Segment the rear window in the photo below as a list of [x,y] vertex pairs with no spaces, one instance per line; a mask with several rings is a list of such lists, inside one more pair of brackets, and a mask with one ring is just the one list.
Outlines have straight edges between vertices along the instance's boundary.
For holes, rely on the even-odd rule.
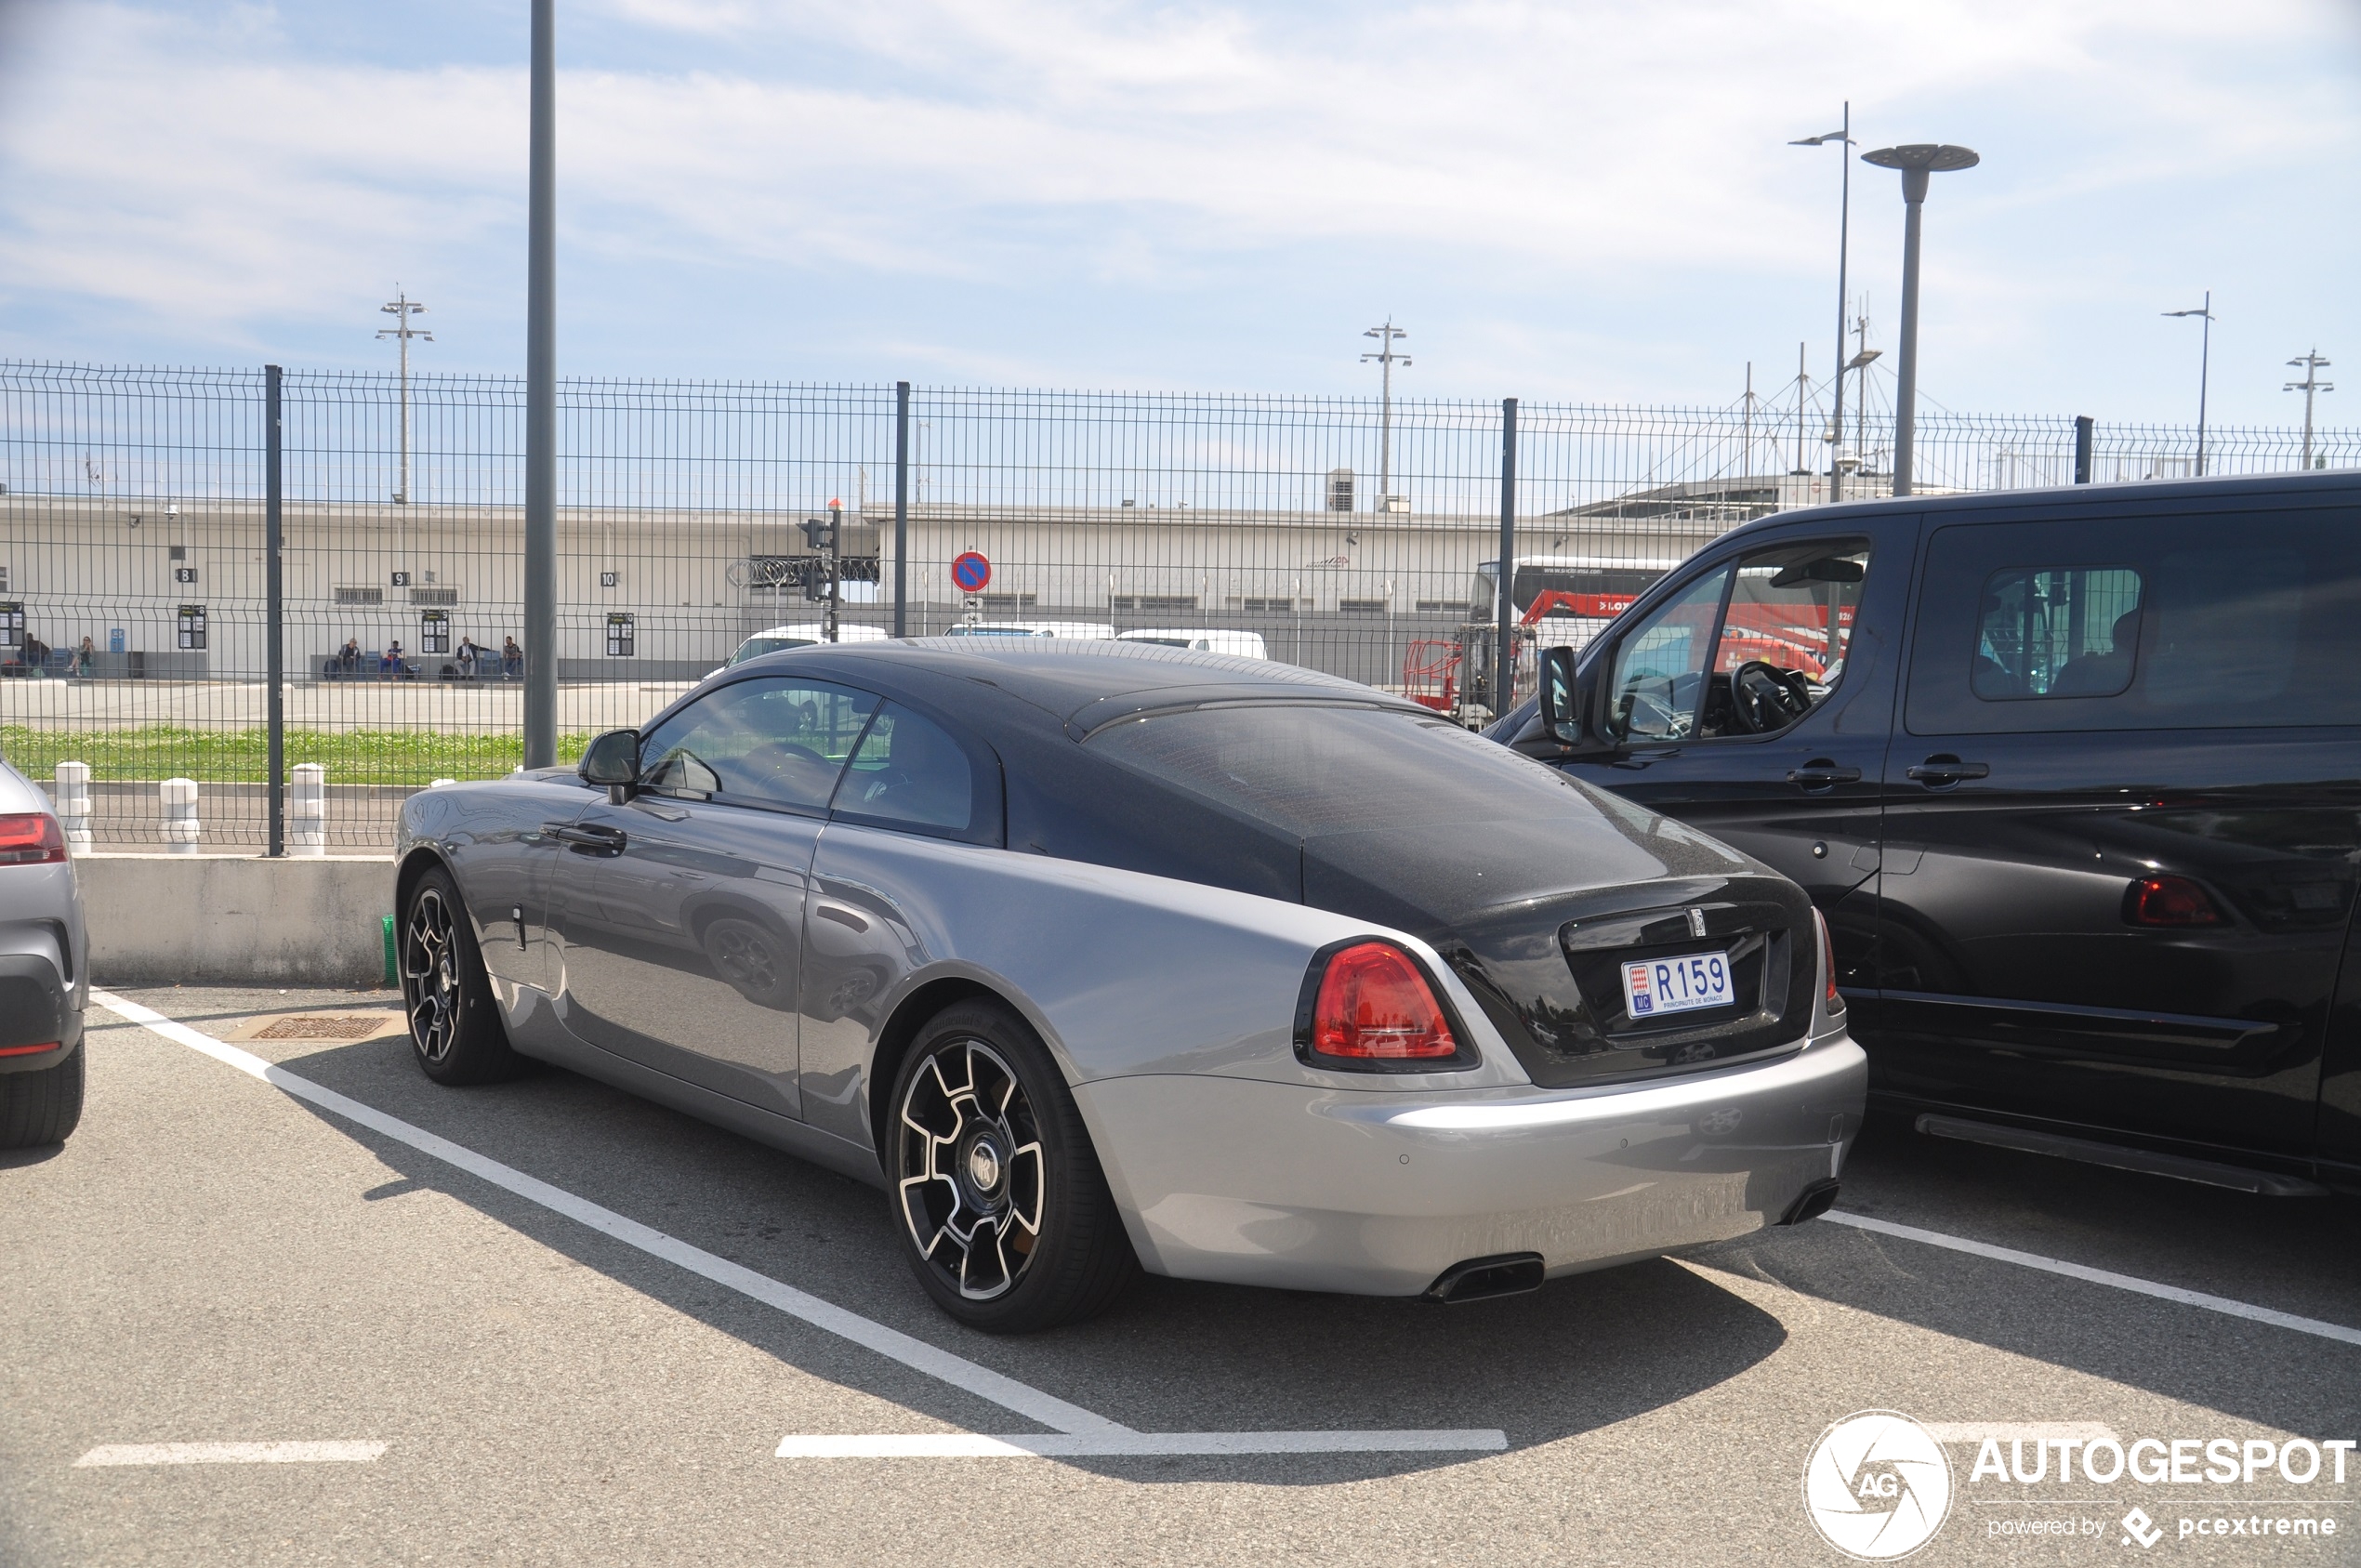
[[1440,718],[1345,706],[1254,705],[1212,706],[1128,720],[1101,730],[1087,743],[1093,751],[1164,784],[1297,837],[1563,814],[1596,820],[1588,792],[1554,771]]

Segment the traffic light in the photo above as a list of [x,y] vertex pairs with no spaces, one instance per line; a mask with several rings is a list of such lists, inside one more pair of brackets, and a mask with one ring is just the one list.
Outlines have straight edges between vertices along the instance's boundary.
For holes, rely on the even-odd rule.
[[825,553],[834,550],[836,540],[836,527],[833,522],[817,519],[807,519],[799,525],[805,536],[808,547],[815,553]]

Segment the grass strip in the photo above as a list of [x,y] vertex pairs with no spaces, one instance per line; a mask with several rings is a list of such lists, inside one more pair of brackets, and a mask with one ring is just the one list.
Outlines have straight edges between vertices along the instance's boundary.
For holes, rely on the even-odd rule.
[[[160,724],[122,730],[51,730],[0,724],[0,756],[28,777],[47,781],[61,759],[87,763],[95,782],[142,782],[180,776],[204,783],[262,783],[266,777],[269,735],[266,729],[204,730]],[[326,769],[326,784],[424,786],[438,778],[478,779],[505,775],[523,762],[521,735],[415,731],[288,729],[285,735],[285,764],[318,763]],[[590,732],[569,732],[557,737],[560,762],[576,761],[591,737]]]

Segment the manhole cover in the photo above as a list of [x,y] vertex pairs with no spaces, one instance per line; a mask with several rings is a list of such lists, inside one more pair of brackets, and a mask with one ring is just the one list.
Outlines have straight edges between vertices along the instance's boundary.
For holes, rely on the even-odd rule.
[[337,1015],[291,1016],[279,1019],[255,1033],[252,1038],[269,1040],[358,1040],[377,1033],[392,1021],[384,1016],[342,1014]]

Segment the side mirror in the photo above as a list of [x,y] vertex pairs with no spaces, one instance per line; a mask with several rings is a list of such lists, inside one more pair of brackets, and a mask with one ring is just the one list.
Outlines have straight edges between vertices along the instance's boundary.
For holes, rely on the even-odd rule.
[[1569,646],[1559,646],[1543,650],[1541,656],[1538,705],[1544,731],[1554,741],[1566,745],[1578,744],[1582,738],[1582,723],[1578,706],[1575,651]]
[[635,730],[618,730],[600,733],[590,742],[578,767],[578,774],[587,784],[607,786],[612,800],[619,805],[629,798],[639,780],[640,733]]

